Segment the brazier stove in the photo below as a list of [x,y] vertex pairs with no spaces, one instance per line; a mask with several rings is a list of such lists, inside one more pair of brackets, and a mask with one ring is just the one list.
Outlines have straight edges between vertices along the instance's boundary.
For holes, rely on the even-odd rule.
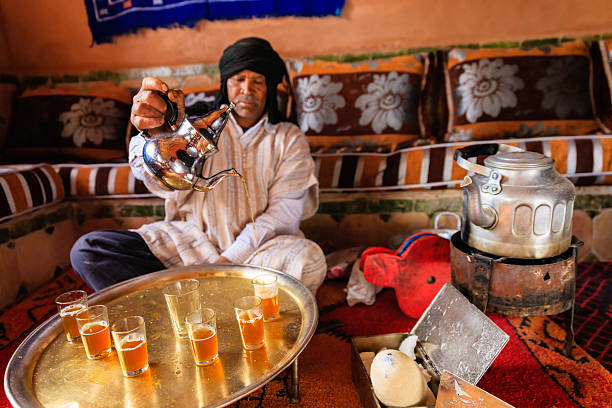
[[564,354],[569,355],[574,336],[573,325],[577,258],[578,249],[583,243],[573,236],[571,246],[563,253],[553,257],[538,259],[509,258],[483,252],[468,245],[461,237],[461,233],[457,232],[451,238],[451,246],[450,255],[452,284],[477,307],[484,312],[494,312],[514,316],[539,316],[565,313],[564,317],[566,332],[563,349]]

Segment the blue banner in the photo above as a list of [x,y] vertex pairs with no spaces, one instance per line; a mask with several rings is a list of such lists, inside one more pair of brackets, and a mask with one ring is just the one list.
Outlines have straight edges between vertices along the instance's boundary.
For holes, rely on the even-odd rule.
[[89,24],[94,43],[110,42],[114,36],[135,32],[141,28],[152,28],[182,26],[193,27],[199,20],[222,20],[259,17],[297,16],[304,17],[339,15],[345,0],[85,0]]

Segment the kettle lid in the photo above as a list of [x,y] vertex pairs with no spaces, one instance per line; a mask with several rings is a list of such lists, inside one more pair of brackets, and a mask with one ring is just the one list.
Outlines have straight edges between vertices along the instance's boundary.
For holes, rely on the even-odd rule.
[[492,167],[501,169],[518,170],[526,170],[540,168],[553,167],[554,161],[552,158],[536,152],[525,151],[523,152],[513,152],[505,153],[489,156],[484,160],[484,164],[488,167]]

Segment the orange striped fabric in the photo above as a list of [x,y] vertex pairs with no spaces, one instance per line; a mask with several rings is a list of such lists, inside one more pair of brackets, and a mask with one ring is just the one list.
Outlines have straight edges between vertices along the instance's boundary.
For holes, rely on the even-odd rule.
[[46,165],[24,165],[0,167],[0,221],[4,221],[16,216],[53,203],[61,201],[65,196],[63,185],[59,176],[52,166]]
[[[457,165],[453,158],[456,149],[469,145],[485,143],[482,141],[435,144],[401,149],[393,152],[383,153],[340,152],[336,149],[332,151],[318,151],[313,154],[316,165],[315,169],[321,191],[388,191],[395,190],[443,188],[457,186],[468,172]],[[586,136],[567,136],[518,139],[507,139],[495,141],[487,141],[486,143],[505,143],[530,151],[535,151],[546,155],[555,159],[555,168],[577,185],[612,184],[612,135],[590,135]]]
[[87,165],[67,164],[62,164],[54,165],[55,169],[60,176],[68,196],[71,197],[103,197],[150,196],[150,193],[142,181],[135,179],[131,171],[128,163],[110,163],[108,164],[91,164]]
[[[385,153],[342,152],[338,149],[313,152],[316,173],[321,191],[383,191],[456,187],[468,172],[455,163],[453,156],[456,149],[469,145],[483,143],[482,141],[435,144],[408,148]],[[555,168],[577,185],[612,185],[612,135],[590,135],[584,136],[547,137],[490,141],[486,143],[506,143],[532,151],[536,151],[551,157],[555,160]],[[150,196],[149,192],[141,181],[134,178],[127,163],[115,164],[82,165],[64,164],[53,166],[61,176],[68,197],[118,196]]]

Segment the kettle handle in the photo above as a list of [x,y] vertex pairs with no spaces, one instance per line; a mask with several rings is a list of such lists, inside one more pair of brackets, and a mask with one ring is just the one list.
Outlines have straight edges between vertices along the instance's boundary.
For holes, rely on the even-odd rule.
[[[178,118],[178,105],[169,99],[166,93],[157,92],[159,96],[163,99],[166,104],[167,109],[166,110],[166,114],[164,114],[165,124],[170,127],[173,131],[177,129],[176,122]],[[148,128],[141,131],[144,136],[149,137]]]
[[509,145],[494,143],[489,143],[485,144],[477,144],[457,149],[454,153],[454,159],[460,167],[478,174],[488,177],[490,176],[491,170],[487,167],[466,160],[472,157],[476,157],[482,155],[487,155],[485,156],[493,155],[499,152],[503,153],[514,152],[523,152],[523,149]]

